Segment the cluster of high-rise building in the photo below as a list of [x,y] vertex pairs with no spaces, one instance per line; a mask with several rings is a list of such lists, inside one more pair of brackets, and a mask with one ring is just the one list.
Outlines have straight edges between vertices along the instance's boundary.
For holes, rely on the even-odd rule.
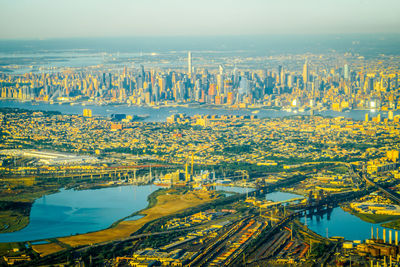
[[274,70],[239,70],[235,67],[228,70],[221,65],[215,70],[208,70],[200,67],[195,69],[192,63],[192,53],[189,51],[187,59],[187,71],[174,70],[160,71],[153,69],[146,70],[142,64],[139,69],[122,68],[123,70],[107,72],[100,70],[74,70],[51,73],[28,73],[21,75],[0,74],[1,98],[44,101],[91,101],[99,103],[126,103],[136,105],[158,105],[174,103],[198,103],[244,107],[255,104],[273,107],[310,108],[327,108],[335,110],[358,108],[384,109],[388,110],[398,108],[400,99],[398,70],[369,70],[367,66],[354,65],[354,69],[348,64],[324,68],[310,67],[310,63],[306,59],[302,69],[297,72],[286,70],[284,66],[280,65]]

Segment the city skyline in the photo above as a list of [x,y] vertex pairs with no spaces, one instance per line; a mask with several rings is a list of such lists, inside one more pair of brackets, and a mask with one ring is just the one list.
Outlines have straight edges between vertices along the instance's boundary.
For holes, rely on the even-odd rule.
[[335,266],[400,266],[400,29],[400,0],[113,0],[0,0],[0,150],[0,265],[39,266]]
[[263,1],[257,0],[245,1],[220,1],[216,3],[209,0],[203,1],[184,1],[180,0],[162,1],[157,0],[145,1],[128,1],[124,0],[112,1],[67,1],[63,0],[55,2],[46,0],[29,1],[23,0],[17,1],[1,0],[0,5],[0,24],[4,26],[0,30],[0,39],[26,39],[94,37],[147,36],[194,36],[290,34],[331,34],[366,33],[399,33],[400,19],[396,12],[400,9],[400,3],[394,0],[374,1],[365,0],[353,1],[317,1],[313,0],[295,1],[290,0],[280,1]]

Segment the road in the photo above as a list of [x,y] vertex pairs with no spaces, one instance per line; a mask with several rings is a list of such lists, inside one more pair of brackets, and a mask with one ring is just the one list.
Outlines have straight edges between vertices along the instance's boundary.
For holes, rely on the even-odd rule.
[[366,183],[371,185],[375,187],[380,191],[384,193],[390,199],[398,204],[400,204],[400,198],[399,198],[381,186],[373,181],[367,178],[367,177],[365,174],[362,176]]

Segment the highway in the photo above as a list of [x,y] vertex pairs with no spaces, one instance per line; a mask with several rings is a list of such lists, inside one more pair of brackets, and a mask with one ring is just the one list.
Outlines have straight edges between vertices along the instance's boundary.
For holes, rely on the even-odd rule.
[[350,166],[349,168],[353,176],[354,176],[361,181],[365,181],[367,185],[371,185],[371,186],[376,188],[383,193],[390,199],[398,204],[400,204],[400,198],[390,192],[389,191],[373,181],[367,178],[367,174],[364,172],[363,172],[361,177],[360,174],[356,172],[355,171],[353,166]]
[[382,192],[390,199],[398,204],[400,204],[400,198],[396,196],[378,184],[371,180],[367,178],[366,174],[365,174],[362,176],[366,183],[372,186],[377,188],[378,190]]

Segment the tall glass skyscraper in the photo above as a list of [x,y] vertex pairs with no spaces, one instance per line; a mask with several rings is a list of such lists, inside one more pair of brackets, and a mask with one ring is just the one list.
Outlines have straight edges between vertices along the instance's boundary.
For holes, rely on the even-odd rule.
[[190,74],[192,71],[192,55],[190,51],[188,53],[188,73]]

